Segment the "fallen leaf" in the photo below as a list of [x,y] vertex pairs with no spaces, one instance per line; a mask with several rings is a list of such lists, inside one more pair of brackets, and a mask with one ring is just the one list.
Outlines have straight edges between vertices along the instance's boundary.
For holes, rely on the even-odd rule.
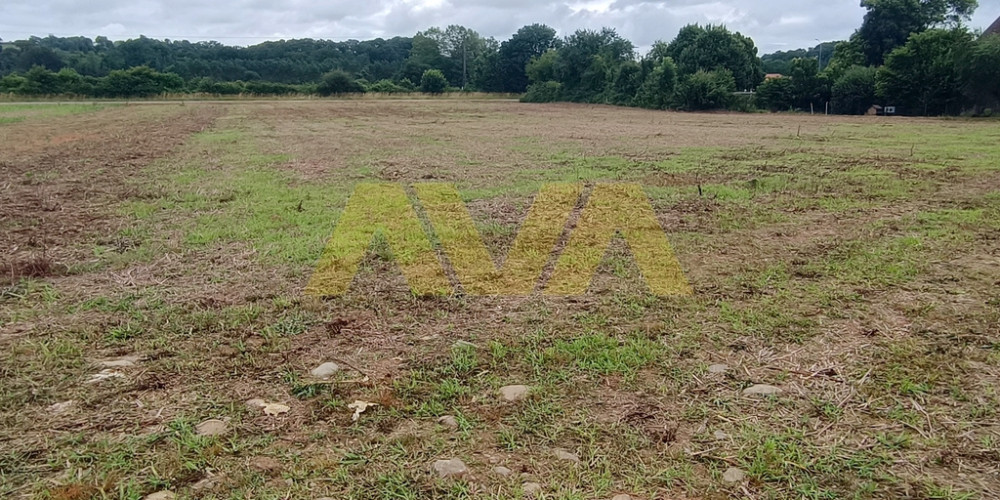
[[275,416],[281,414],[286,413],[290,410],[289,406],[278,403],[268,403],[263,406],[263,410],[265,414],[271,416]]
[[374,403],[363,401],[358,400],[348,405],[348,408],[354,409],[354,413],[352,416],[352,421],[357,421],[362,413],[372,406],[377,406],[377,403]]

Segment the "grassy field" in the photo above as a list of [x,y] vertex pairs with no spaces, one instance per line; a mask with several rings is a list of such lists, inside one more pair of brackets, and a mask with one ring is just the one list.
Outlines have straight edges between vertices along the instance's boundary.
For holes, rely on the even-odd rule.
[[[1000,394],[1000,127],[993,121],[747,114],[685,114],[582,105],[533,105],[499,101],[382,101],[374,100],[36,107],[0,106],[0,498],[136,498],[172,491],[178,498],[275,499],[549,498],[553,499],[670,498],[992,498],[1000,491]],[[505,256],[540,185],[553,181],[641,183],[695,292],[692,296],[661,298],[649,294],[624,242],[612,243],[587,294],[576,297],[413,297],[383,240],[376,240],[348,295],[326,299],[307,297],[302,291],[356,183],[452,182],[458,187],[493,258]],[[452,458],[465,462],[465,473],[441,478],[433,463]],[[525,399],[506,402],[497,392],[505,385],[529,385]],[[311,372],[328,361],[341,369],[325,379]],[[744,390],[762,384],[780,389],[770,396]],[[356,401],[375,403],[354,420]]]

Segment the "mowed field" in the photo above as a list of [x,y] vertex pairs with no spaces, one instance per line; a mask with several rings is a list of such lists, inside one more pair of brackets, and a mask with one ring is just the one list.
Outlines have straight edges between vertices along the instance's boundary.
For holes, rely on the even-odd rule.
[[[583,105],[535,105],[498,101],[318,101],[304,102],[0,106],[0,498],[135,498],[171,491],[179,498],[280,499],[552,498],[558,499],[805,498],[994,498],[1000,490],[1000,394],[1000,127],[996,121],[750,114],[686,114]],[[539,187],[548,181],[641,183],[695,293],[687,297],[651,296],[624,242],[612,243],[587,294],[573,297],[412,296],[383,239],[376,239],[349,294],[323,300],[302,293],[354,186],[362,182],[420,183],[454,182],[495,259],[505,256]],[[465,462],[465,474],[441,478],[433,463],[454,458]],[[530,386],[525,398],[506,402],[498,390],[507,385]],[[325,379],[311,372],[329,361],[341,369]],[[770,396],[745,390],[761,384],[780,389]],[[375,403],[353,419],[356,401]]]

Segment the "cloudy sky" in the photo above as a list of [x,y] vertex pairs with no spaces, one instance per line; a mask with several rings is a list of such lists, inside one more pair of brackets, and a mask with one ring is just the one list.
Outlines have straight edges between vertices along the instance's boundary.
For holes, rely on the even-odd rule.
[[[684,0],[662,1],[630,0],[315,0],[225,0],[217,2],[198,0],[0,0],[0,40],[20,39],[32,35],[104,35],[117,40],[144,34],[156,38],[200,40],[214,39],[232,45],[247,45],[270,39],[305,38],[340,39],[406,36],[431,26],[463,25],[500,40],[506,39],[520,26],[537,22],[550,25],[564,35],[578,28],[612,27],[643,49],[659,39],[670,40],[683,25],[691,23],[720,23],[754,38],[763,53],[817,45],[815,40],[843,40],[860,24],[863,13],[858,0]],[[1000,15],[1000,0],[982,0],[971,27],[984,28]]]

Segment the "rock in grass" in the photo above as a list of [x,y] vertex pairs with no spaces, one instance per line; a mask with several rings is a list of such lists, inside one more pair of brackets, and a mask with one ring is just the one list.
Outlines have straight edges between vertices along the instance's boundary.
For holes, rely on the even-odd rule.
[[724,373],[729,369],[728,365],[724,364],[713,364],[708,367],[708,372],[714,374]]
[[612,497],[612,500],[634,500],[632,499],[634,498],[627,494],[619,494]]
[[527,482],[522,485],[522,490],[526,496],[531,497],[536,497],[541,495],[542,491],[542,487],[539,483],[535,482]]
[[497,466],[492,469],[494,473],[502,477],[506,477],[511,475],[513,471],[507,467],[501,466]]
[[229,430],[228,425],[224,421],[216,419],[210,419],[200,423],[195,426],[196,433],[201,436],[218,436],[226,434]]
[[255,410],[261,410],[267,403],[263,399],[255,398],[246,401],[245,403],[248,408]]
[[317,378],[325,380],[330,378],[340,371],[340,367],[337,363],[331,362],[326,362],[313,369],[311,375]]
[[579,463],[580,459],[578,455],[574,453],[568,451],[564,449],[555,449],[554,452],[555,457],[560,460],[570,461],[575,463]]
[[449,478],[462,477],[468,473],[468,469],[462,460],[455,458],[456,459],[442,460],[438,460],[433,463],[432,468],[441,478]]
[[74,408],[77,404],[75,400],[70,400],[54,404],[49,406],[48,409],[50,412],[56,414],[63,413]]
[[160,491],[145,496],[143,500],[173,500],[177,498],[176,494],[171,491]]
[[452,429],[459,429],[459,424],[457,420],[454,416],[449,415],[445,415],[438,418],[437,423],[445,427]]
[[282,464],[277,460],[273,458],[264,456],[259,456],[253,458],[250,462],[250,466],[257,471],[264,473],[271,474],[279,472],[282,468]]
[[743,396],[761,396],[778,395],[783,391],[779,387],[763,384],[757,384],[743,390]]
[[510,385],[499,388],[499,391],[502,397],[505,401],[512,402],[518,401],[524,399],[527,395],[530,389],[528,386],[522,385]]
[[724,472],[723,476],[723,480],[728,483],[735,483],[742,482],[745,477],[745,473],[741,469],[734,467],[730,467]]
[[718,430],[714,431],[713,436],[718,440],[723,440],[728,438],[728,434],[721,430]]
[[118,358],[100,361],[101,368],[116,368],[129,367],[133,366],[142,359],[140,356],[126,356]]

